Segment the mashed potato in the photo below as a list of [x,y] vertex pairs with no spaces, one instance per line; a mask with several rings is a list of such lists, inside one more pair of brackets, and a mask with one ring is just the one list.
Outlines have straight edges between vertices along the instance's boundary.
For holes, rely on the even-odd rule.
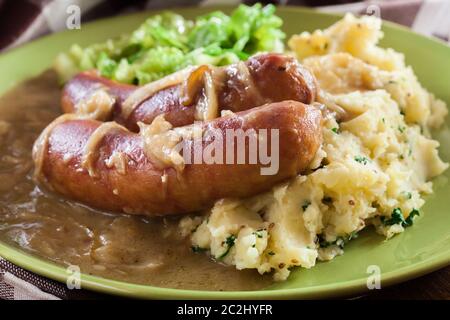
[[419,83],[410,67],[405,66],[403,55],[390,49],[382,49],[376,45],[382,36],[380,20],[372,17],[357,18],[349,15],[328,29],[293,36],[288,44],[299,60],[314,73],[321,88],[319,100],[331,110],[341,110],[325,120],[323,131],[324,141],[308,173],[276,187],[270,192],[247,199],[222,199],[204,217],[185,217],[180,225],[185,235],[190,235],[194,250],[207,250],[216,259],[240,269],[253,268],[262,273],[274,271],[275,280],[285,280],[294,266],[309,268],[314,266],[317,260],[329,260],[342,253],[346,243],[355,237],[361,229],[372,224],[377,231],[389,238],[410,226],[424,203],[422,196],[433,191],[430,179],[442,173],[449,166],[439,158],[437,150],[439,143],[430,137],[429,129],[440,127],[447,113],[446,105],[424,89]]

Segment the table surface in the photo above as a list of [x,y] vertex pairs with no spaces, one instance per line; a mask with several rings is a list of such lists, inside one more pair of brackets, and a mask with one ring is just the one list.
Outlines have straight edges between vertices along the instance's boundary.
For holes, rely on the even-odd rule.
[[361,299],[366,300],[398,299],[431,300],[431,299],[438,300],[450,300],[450,266],[424,276],[396,285],[382,289],[370,291],[367,295],[360,297]]

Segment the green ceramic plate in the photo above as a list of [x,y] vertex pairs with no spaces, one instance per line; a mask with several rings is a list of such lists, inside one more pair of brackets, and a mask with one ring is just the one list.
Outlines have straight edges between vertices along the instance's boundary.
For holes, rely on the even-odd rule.
[[[388,241],[370,231],[365,233],[346,247],[345,254],[328,263],[320,263],[310,270],[302,269],[295,270],[288,281],[276,284],[264,290],[245,292],[214,292],[167,289],[115,281],[82,274],[82,287],[88,289],[126,296],[144,298],[224,298],[247,299],[270,298],[321,298],[333,296],[357,294],[366,290],[367,272],[368,265],[378,265],[381,271],[381,286],[383,287],[419,276],[450,264],[450,185],[448,181],[450,169],[445,175],[436,180],[434,185],[435,193],[429,197],[423,211],[423,215],[412,228]],[[57,53],[68,48],[74,42],[84,45],[102,40],[134,29],[153,12],[144,12],[139,14],[104,20],[89,24],[83,24],[81,30],[65,32],[46,37],[0,56],[0,93],[26,78],[37,74],[50,66],[53,59]],[[405,53],[407,58],[407,63],[412,65],[422,84],[450,105],[450,48],[443,43],[414,34],[406,29],[386,22],[384,26],[385,38],[382,44]],[[277,13],[284,19],[284,30],[289,34],[326,27],[336,21],[339,17],[298,8],[280,8]],[[67,276],[65,269],[0,243],[0,255],[18,265],[32,271],[50,278],[65,282]],[[450,161],[450,130],[446,128],[435,134],[441,143],[441,154],[445,161]],[[191,19],[212,9],[209,8],[192,8],[175,10]],[[228,11],[232,8],[219,8]]]

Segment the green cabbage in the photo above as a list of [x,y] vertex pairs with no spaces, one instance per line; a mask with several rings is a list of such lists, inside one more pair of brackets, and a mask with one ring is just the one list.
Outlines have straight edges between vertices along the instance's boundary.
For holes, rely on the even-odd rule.
[[125,35],[83,48],[76,44],[71,47],[69,51],[59,54],[54,65],[63,83],[80,70],[98,69],[103,76],[124,83],[143,84],[153,81],[190,65],[208,64],[217,65],[226,65],[241,60],[246,60],[250,55],[263,51],[280,52],[284,50],[283,40],[285,35],[281,30],[282,20],[275,15],[275,8],[272,4],[262,7],[259,3],[252,6],[241,5],[228,16],[219,10],[199,17],[194,21],[186,20],[181,16],[170,12],[166,12],[149,18],[137,29],[129,35]]

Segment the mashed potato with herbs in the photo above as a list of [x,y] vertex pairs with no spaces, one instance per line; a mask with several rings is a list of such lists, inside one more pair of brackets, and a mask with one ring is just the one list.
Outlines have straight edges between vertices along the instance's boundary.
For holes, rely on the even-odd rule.
[[346,243],[357,236],[358,232],[367,226],[373,225],[377,231],[389,238],[410,226],[424,203],[422,196],[433,191],[430,179],[442,173],[449,166],[438,157],[438,142],[430,137],[429,130],[441,126],[447,113],[446,105],[421,87],[411,68],[405,65],[403,55],[391,49],[383,49],[376,45],[382,36],[380,19],[372,17],[357,18],[349,15],[327,29],[293,36],[289,42],[290,48],[300,61],[314,73],[321,88],[319,101],[335,112],[326,118],[323,129],[324,141],[308,173],[276,187],[270,192],[244,200],[226,199],[217,202],[207,215],[200,217],[186,217],[179,224],[185,235],[190,235],[194,251],[207,250],[216,259],[240,269],[253,268],[262,273],[274,271],[275,280],[285,280],[294,266],[313,267],[317,260],[329,260],[342,253]]

